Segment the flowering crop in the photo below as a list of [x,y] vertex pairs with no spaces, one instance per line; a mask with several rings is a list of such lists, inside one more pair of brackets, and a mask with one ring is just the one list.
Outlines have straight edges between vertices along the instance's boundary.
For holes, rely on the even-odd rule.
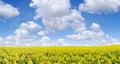
[[119,64],[120,62],[120,46],[48,46],[42,47],[42,46],[40,47],[35,46],[31,47],[0,47],[0,64]]

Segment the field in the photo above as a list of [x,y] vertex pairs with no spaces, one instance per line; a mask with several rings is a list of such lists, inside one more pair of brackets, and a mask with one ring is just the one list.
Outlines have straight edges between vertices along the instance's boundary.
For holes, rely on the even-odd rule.
[[62,46],[64,47],[60,46],[42,46],[44,47],[40,46],[42,47],[37,46],[25,47],[2,47],[4,46],[0,47],[0,64],[120,64],[120,46]]

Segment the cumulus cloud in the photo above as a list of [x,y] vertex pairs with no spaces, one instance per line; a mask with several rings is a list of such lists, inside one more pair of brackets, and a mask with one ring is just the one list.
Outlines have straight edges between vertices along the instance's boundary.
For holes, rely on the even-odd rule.
[[[88,29],[74,34],[68,35],[67,34],[66,38],[74,40],[83,41],[84,41],[84,43],[88,44],[89,46],[89,44],[96,45],[106,45],[116,43],[118,43],[118,41],[110,36],[104,33],[101,29],[99,25],[95,23],[92,23],[91,28],[89,31]],[[86,42],[87,42],[88,43],[86,43]]]
[[91,27],[91,31],[92,30],[97,32],[102,30],[101,29],[99,25],[95,23],[92,23]]
[[73,30],[75,30],[75,32],[79,32],[85,30],[86,30],[86,25],[85,24],[84,17],[75,9],[73,9],[71,13],[72,14],[68,16],[68,19],[70,27],[72,27]]
[[[84,3],[80,4],[79,9],[79,11],[75,9],[70,9],[71,7],[70,1],[68,0],[59,0],[61,1],[55,0],[32,0],[31,4],[30,2],[30,7],[33,7],[35,10],[36,16],[33,18],[36,19],[41,18],[42,20],[43,25],[45,26],[45,30],[43,30],[37,33],[39,34],[37,35],[44,36],[47,34],[45,33],[55,32],[57,30],[64,30],[68,28],[71,28],[74,32],[75,33],[66,36],[66,38],[73,40],[75,40],[87,42],[95,42],[96,44],[103,43],[105,44],[109,42],[109,43],[113,43],[118,41],[113,38],[108,37],[100,27],[99,24],[93,23],[92,24],[90,27],[90,31],[86,26],[85,19],[81,14],[82,14],[82,11],[90,13],[106,13],[117,12],[119,7],[119,1],[117,0],[111,1],[113,0],[97,0],[99,1],[91,0],[85,0]],[[64,39],[57,39],[59,40],[55,41],[56,43],[61,44],[57,42],[64,42]],[[113,4],[111,5],[105,5],[107,4]],[[49,40],[51,40],[50,37]],[[39,42],[41,42],[40,40]],[[54,42],[53,44],[55,44]],[[51,45],[50,43],[49,45]],[[61,5],[62,4],[64,5]],[[48,43],[47,44],[48,46]]]
[[79,9],[81,11],[82,11],[93,14],[107,13],[111,13],[118,12],[120,8],[120,0],[84,0],[84,3],[80,4]]
[[70,44],[66,42],[64,42],[66,41],[62,38],[56,40],[52,40],[51,38],[47,36],[43,36],[40,40],[36,41],[37,46],[38,45],[47,46],[68,46]]
[[57,18],[59,17],[55,18],[43,18],[43,24],[45,27],[47,31],[62,30],[63,30],[67,28],[68,26],[68,21],[66,21],[64,20],[68,17]]
[[61,46],[69,46],[70,44],[66,42],[65,43],[65,39],[61,38],[56,41],[56,45]]
[[7,4],[0,0],[0,15],[1,17],[10,18],[16,16],[20,15],[19,14],[19,13],[18,9],[9,4]]
[[42,35],[40,39],[39,36],[36,36],[32,34],[35,30],[40,30],[41,28],[41,26],[33,21],[29,21],[25,23],[21,23],[21,24],[18,29],[17,29],[14,31],[15,35],[10,35],[5,38],[7,39],[5,39],[1,37],[0,38],[0,44],[3,45],[14,45],[12,46],[16,45],[15,46],[21,45],[19,46],[32,46],[30,45],[36,46],[40,45],[45,46],[53,46],[62,45],[66,46],[69,44],[65,42],[64,39],[53,40],[49,37],[44,35]]
[[42,18],[42,22],[45,27],[46,30],[39,32],[40,35],[42,35],[49,32],[53,32],[55,30],[63,30],[67,28],[68,26],[68,20],[67,19],[69,14],[70,16],[70,11],[71,13],[70,9],[71,5],[69,0],[59,0],[61,1],[57,0],[32,0],[31,4],[30,2],[30,7],[36,8],[35,9],[36,16],[34,17],[35,19]]
[[70,27],[74,30],[76,31],[74,32],[78,32],[81,31],[86,30],[85,22],[84,21],[84,17],[82,17],[82,15],[75,9],[70,10],[71,13],[68,15],[66,15],[62,17],[51,17],[53,18],[49,17],[50,18],[46,17],[48,18],[42,18],[43,20],[42,19],[43,25],[44,25],[46,30],[44,31],[39,32],[39,34],[43,34],[56,30],[64,30],[68,28],[69,27]]
[[81,31],[76,34],[70,35],[67,36],[67,38],[79,40],[91,39],[95,39],[104,37],[104,33],[101,29],[99,25],[95,23],[94,22],[91,26],[91,30],[87,30]]
[[50,45],[51,41],[49,37],[45,36],[43,36],[41,40],[38,42],[41,43],[43,45]]
[[42,18],[43,20],[42,19],[43,25],[44,25],[46,30],[45,30],[41,32],[39,32],[39,34],[43,34],[51,32],[57,30],[64,30],[68,28],[69,27],[70,27],[76,31],[76,32],[81,31],[86,29],[85,26],[84,19],[81,15],[77,10],[74,9],[70,11],[72,12],[68,15],[61,17],[54,17],[50,18],[52,17],[46,18]]
[[71,6],[70,1],[68,0],[32,0],[32,3],[30,3],[30,7],[32,7],[36,9],[35,11],[36,15],[34,18],[36,19],[40,17],[59,17],[63,16],[67,14],[69,14],[69,10]]
[[[93,14],[107,13],[118,12],[119,10],[120,5],[120,1],[118,0],[84,0],[84,3],[81,3],[79,6],[79,10],[75,9],[71,9],[71,7],[70,0],[32,0],[32,1],[29,6],[35,9],[35,13],[34,20],[36,20],[39,18],[41,18],[42,23],[45,28],[45,29],[43,28],[38,24],[33,21],[29,21],[25,23],[21,23],[21,24],[14,32],[15,35],[10,35],[5,38],[0,37],[0,44],[3,45],[28,45],[26,46],[33,45],[51,46],[67,46],[72,44],[65,41],[71,39],[69,40],[76,41],[74,40],[85,43],[85,45],[106,45],[120,43],[114,38],[105,33],[102,29],[99,24],[95,23],[91,23],[93,24],[88,28],[90,28],[89,30],[86,26],[85,18],[82,16],[82,12],[85,12]],[[19,13],[18,9],[9,4],[7,4],[3,2],[0,0],[0,16],[7,18],[10,18],[19,15]],[[72,34],[66,34],[66,36],[61,38],[55,39],[51,39],[53,38],[49,37],[49,34],[51,34],[51,32],[55,32],[58,30],[65,30],[69,28],[71,32],[72,31],[73,31]],[[72,45],[74,43],[73,41]],[[39,29],[39,33],[38,31]],[[56,37],[55,35],[54,37]]]
[[0,45],[8,45],[10,42],[5,39],[1,37],[0,38]]
[[35,37],[35,36],[30,34],[31,30],[33,33],[33,31],[41,29],[41,26],[36,23],[34,21],[30,21],[26,23],[22,23],[18,29],[16,29],[14,33],[16,34],[13,36],[11,36],[11,35],[6,38],[7,40],[15,42],[18,44],[23,43],[27,43],[32,41]]
[[94,39],[103,38],[104,37],[104,33],[102,32],[97,32],[86,30],[88,31],[84,31],[76,34],[68,35],[66,37],[71,39],[78,40],[85,40]]
[[0,39],[0,43],[3,43],[5,41],[1,36]]
[[42,30],[38,32],[39,37],[40,36],[44,36],[48,33],[50,33],[46,30]]
[[68,0],[59,0],[61,1],[55,0],[32,0],[31,4],[30,2],[30,7],[31,7],[35,8],[35,12],[36,14],[35,18],[38,19],[38,18],[42,18],[42,22],[45,27],[46,30],[42,31],[41,31],[37,34],[42,35],[49,32],[54,32],[56,30],[64,30],[68,28],[68,26],[69,26],[77,31],[85,30],[84,18],[83,18],[79,12],[75,9],[70,9],[71,7],[70,1]]
[[30,31],[37,30],[37,29],[41,29],[41,26],[34,22],[34,21],[30,21],[26,23],[22,23],[20,26],[20,28]]

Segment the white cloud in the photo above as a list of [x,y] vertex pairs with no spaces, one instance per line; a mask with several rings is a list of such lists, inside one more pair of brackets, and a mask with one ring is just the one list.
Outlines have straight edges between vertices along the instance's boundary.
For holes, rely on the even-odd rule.
[[93,39],[103,38],[104,37],[104,33],[101,29],[99,25],[95,23],[94,22],[91,26],[91,30],[87,30],[81,31],[76,34],[66,36],[66,37],[71,39],[80,40]]
[[38,41],[38,44],[41,44],[43,46],[48,46],[55,45],[55,43],[53,43],[51,39],[49,39],[51,38],[47,36],[43,36],[41,39],[41,40]]
[[98,13],[96,14],[105,13],[109,13],[118,12],[120,7],[120,0],[84,0],[84,3],[80,4],[79,9],[81,11],[87,12],[88,13],[95,14]]
[[71,5],[69,0],[32,0],[32,3],[30,3],[30,7],[31,7],[35,8],[35,12],[36,14],[35,18],[38,19],[38,18],[42,18],[42,22],[45,27],[44,33],[43,31],[38,33],[40,34],[41,35],[42,35],[49,32],[54,32],[56,30],[64,30],[68,28],[68,26],[69,26],[76,30],[76,32],[83,30],[85,30],[84,18],[83,18],[79,12],[75,9],[70,9]]
[[[55,30],[63,30],[67,28],[68,26],[68,20],[67,19],[70,14],[71,11],[70,10],[71,5],[69,0],[32,0],[31,4],[30,2],[30,7],[36,8],[35,9],[36,16],[34,17],[35,19],[42,18],[42,22],[45,27],[46,30],[43,30],[46,32],[44,33],[49,32],[53,32]],[[43,35],[43,32],[38,32],[41,34],[42,33]]]
[[9,4],[7,4],[3,2],[0,0],[0,15],[1,17],[10,18],[16,16],[20,15],[19,14],[19,13],[18,9]]
[[82,17],[82,15],[75,9],[73,9],[71,13],[71,15],[69,15],[68,22],[69,20],[69,25],[76,31],[74,32],[79,32],[85,30],[86,30],[86,25],[85,24],[84,17]]
[[[57,30],[64,30],[68,28],[72,28],[70,29],[74,30],[74,34],[68,35],[65,37],[73,40],[85,41],[90,42],[94,42],[99,44],[104,43],[105,45],[107,41],[108,43],[108,41],[113,43],[112,39],[114,38],[107,38],[105,33],[103,32],[98,24],[94,23],[92,24],[90,28],[92,29],[88,30],[86,27],[86,25],[85,20],[83,16],[81,15],[81,11],[79,12],[78,10],[74,9],[70,9],[71,7],[69,0],[59,0],[61,1],[55,0],[32,0],[32,4],[31,2],[30,7],[31,7],[35,8],[35,12],[36,14],[35,19],[41,18],[42,20],[43,25],[45,26],[45,30],[43,30],[37,33],[40,35],[44,36],[47,34],[45,33],[55,32]],[[91,0],[85,0],[85,3],[80,4],[79,9],[85,12],[92,13],[101,13],[114,12],[118,12],[113,9],[115,8],[111,8],[111,6],[109,5],[104,8],[106,9],[104,9],[102,5],[107,3],[103,0],[101,1],[99,0],[101,4],[97,5],[96,4],[97,1],[93,0],[89,1]],[[63,42],[65,40],[61,39],[56,40],[58,41],[54,41],[56,42],[59,44],[61,44],[57,42]],[[110,2],[111,4],[111,1],[107,0],[109,4]],[[108,11],[111,10],[114,10],[112,11]],[[55,46],[55,43],[51,43],[54,44]],[[109,10],[106,10],[108,8]],[[50,43],[49,45],[51,45]],[[61,5],[62,4],[64,5]],[[113,5],[114,7],[114,4]]]
[[[60,30],[64,30],[68,28],[69,27],[70,27],[76,31],[77,32],[81,31],[86,29],[84,19],[81,15],[77,10],[74,9],[70,11],[72,12],[68,15],[61,17],[54,17],[50,18],[52,17],[47,18],[49,17],[45,18],[41,18],[44,20],[42,21],[44,26],[45,26],[45,30],[46,29],[44,33],[53,32],[51,31]],[[42,33],[44,32],[39,32]]]
[[42,29],[39,33],[38,31],[38,35],[42,36],[46,35],[47,31],[43,30]]
[[26,23],[22,23],[20,26],[21,29],[25,29],[26,30],[31,31],[39,29],[41,29],[41,26],[34,22],[34,21],[30,21]]
[[80,33],[70,34],[72,35],[68,35],[65,37],[71,39],[76,40],[84,40],[97,38],[96,37],[97,34],[91,31],[84,31]]
[[91,31],[92,30],[97,32],[102,30],[101,29],[99,25],[95,23],[92,23],[91,27]]
[[59,18],[60,17],[52,18],[43,18],[43,25],[45,26],[46,30],[50,32],[50,31],[59,30],[63,30],[67,28],[68,26],[68,21],[65,20],[67,20],[67,16],[63,17]]
[[33,21],[30,21],[26,23],[22,23],[18,29],[16,29],[14,33],[16,34],[13,36],[11,36],[11,35],[6,38],[7,40],[16,42],[16,44],[20,45],[22,43],[28,43],[29,42],[30,43],[35,37],[35,36],[30,34],[30,32],[32,32],[36,30],[39,30],[41,28],[40,25],[39,25]]
[[38,45],[47,46],[68,46],[70,44],[66,42],[64,42],[66,41],[62,38],[56,40],[52,40],[51,38],[47,36],[43,36],[40,40],[36,41],[37,46]]
[[45,36],[44,35],[40,41],[42,43],[50,43],[51,42],[49,37]]
[[55,42],[59,45],[64,45],[65,42],[64,39],[60,38],[62,39],[59,39]]
[[65,43],[65,39],[61,38],[57,40],[56,41],[56,45],[61,46],[69,46],[70,44],[66,42]]
[[62,39],[59,39],[58,38],[57,43],[64,43],[64,39],[60,38]]
[[113,44],[114,43],[118,43],[118,41],[117,40],[113,38],[108,35],[107,35],[103,32],[98,24],[94,23],[92,23],[91,28],[91,30],[88,30],[88,29],[74,34],[68,35],[65,37],[72,40],[75,40],[87,42],[88,46],[89,44],[102,45],[106,45],[110,43]]
[[67,14],[69,14],[69,10],[71,6],[70,1],[68,0],[32,0],[32,3],[30,3],[30,7],[32,7],[36,9],[35,12],[36,14],[35,19],[39,18],[40,17],[59,17],[63,16]]
[[1,37],[0,38],[0,45],[8,45],[10,42]]
[[[31,31],[32,32],[34,32],[36,30],[40,30],[41,28],[42,27],[33,21],[30,21],[26,23],[21,23],[20,27],[17,29],[16,29],[14,33],[15,33],[15,35],[11,35],[7,37],[6,36],[6,40],[2,38],[0,38],[0,42],[3,42],[4,41],[9,43],[6,45],[16,45],[14,46],[20,45],[25,46],[29,46],[34,45],[32,46],[37,45],[38,46],[39,45],[46,46],[50,46],[55,45],[53,46],[61,45],[65,45],[65,46],[69,44],[65,42],[64,39],[52,40],[50,37],[46,36],[43,35],[45,34],[40,33],[40,36],[42,34],[42,38],[36,37],[38,36],[32,35]],[[44,31],[40,31],[43,32],[44,33]]]
[[0,38],[0,43],[4,43],[5,40],[1,37]]
[[[68,28],[70,28],[72,32],[73,31],[75,32],[72,34],[66,34],[65,38],[72,40],[76,40],[80,42],[82,42],[88,45],[106,45],[120,43],[114,38],[104,33],[98,23],[92,23],[92,26],[91,24],[90,29],[87,29],[85,21],[85,18],[81,15],[82,11],[85,12],[94,14],[97,13],[97,14],[101,13],[105,13],[118,12],[119,10],[120,5],[120,1],[118,0],[84,0],[85,2],[81,4],[80,3],[79,10],[81,11],[79,11],[76,9],[71,9],[71,7],[70,0],[32,0],[31,4],[30,2],[30,7],[33,7],[35,10],[36,16],[34,16],[35,21],[36,20],[39,18],[43,19],[42,20],[43,26],[46,28],[41,30],[41,26],[33,21],[30,21],[25,23],[21,23],[21,24],[14,32],[15,35],[11,35],[5,38],[0,37],[0,44],[5,45],[27,45],[27,46],[31,45],[35,45],[52,46],[67,46],[71,44],[71,43],[66,42],[66,39],[62,38],[54,40],[51,38],[50,38],[48,33],[57,31],[58,30],[64,30]],[[0,16],[7,18],[10,18],[19,15],[19,13],[18,9],[9,4],[6,4],[0,0]],[[40,32],[36,31],[39,30]],[[56,37],[56,36],[57,35],[53,36]],[[74,43],[73,41],[72,45]],[[9,9],[10,11],[7,10]],[[39,35],[41,36],[38,36]]]

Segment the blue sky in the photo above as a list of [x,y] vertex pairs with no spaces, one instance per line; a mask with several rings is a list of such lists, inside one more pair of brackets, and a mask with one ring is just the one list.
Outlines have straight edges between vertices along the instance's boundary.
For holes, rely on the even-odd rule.
[[6,45],[100,45],[119,44],[120,42],[120,32],[119,27],[120,27],[119,23],[120,17],[120,1],[118,0],[113,0],[115,1],[109,0],[97,0],[99,1],[93,0],[0,0],[0,44],[1,46]]

